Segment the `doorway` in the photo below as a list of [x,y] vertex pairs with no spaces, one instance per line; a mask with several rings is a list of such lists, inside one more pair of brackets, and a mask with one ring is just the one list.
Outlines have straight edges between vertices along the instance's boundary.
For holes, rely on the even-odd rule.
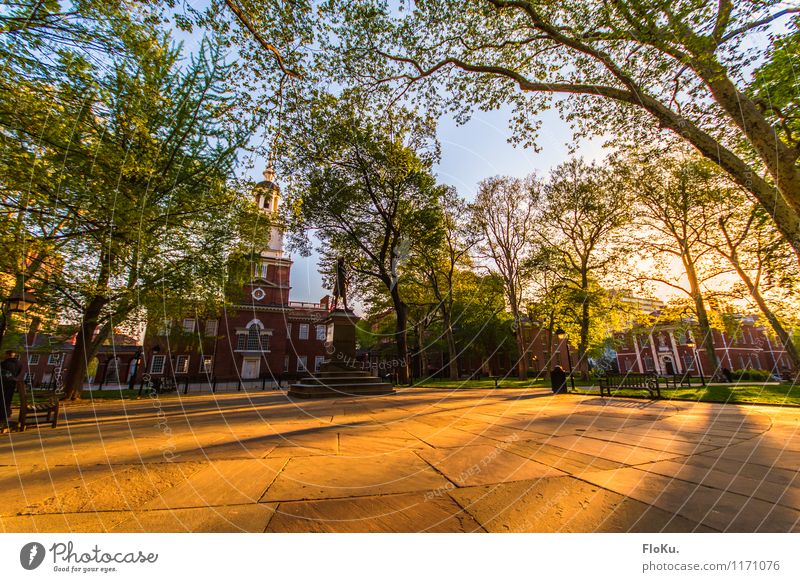
[[259,377],[260,367],[260,358],[249,358],[247,357],[243,359],[242,370],[241,375],[242,379],[256,379]]
[[670,356],[666,356],[662,358],[662,362],[665,374],[671,376],[676,374],[674,365],[673,360]]

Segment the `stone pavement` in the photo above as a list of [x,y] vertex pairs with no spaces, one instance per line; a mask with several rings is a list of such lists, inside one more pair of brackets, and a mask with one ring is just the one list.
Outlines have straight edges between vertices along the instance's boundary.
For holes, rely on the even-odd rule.
[[800,409],[552,395],[542,389],[463,390],[406,389],[393,396],[321,401],[290,401],[283,393],[261,392],[91,404],[64,408],[60,426],[0,436],[0,531],[147,532],[165,531],[340,532],[467,532],[800,531]]

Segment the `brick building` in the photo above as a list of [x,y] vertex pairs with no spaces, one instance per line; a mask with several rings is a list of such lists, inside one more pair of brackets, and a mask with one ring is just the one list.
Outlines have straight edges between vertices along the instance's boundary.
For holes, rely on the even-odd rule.
[[[649,329],[618,333],[617,361],[620,372],[653,372],[664,375],[682,374],[711,376],[715,372],[711,367],[706,350],[701,341],[699,331],[690,321],[656,324]],[[742,315],[735,338],[720,330],[712,330],[716,355],[721,367],[736,370],[754,369],[782,373],[790,369],[790,361],[782,345],[767,334],[765,328],[757,324],[756,317]]]
[[[153,379],[173,379],[180,388],[189,383],[192,390],[208,388],[216,381],[218,389],[235,385],[264,384],[301,376],[320,367],[325,355],[325,327],[322,323],[329,310],[327,296],[318,303],[290,301],[290,280],[292,261],[283,249],[283,233],[279,226],[272,226],[268,245],[251,260],[252,276],[244,287],[243,299],[214,317],[200,318],[188,316],[167,319],[156,329],[145,330],[144,342],[117,335],[99,350],[95,374],[87,379],[91,388],[140,382],[146,373]],[[47,335],[29,338],[28,358],[29,380],[35,386],[52,383],[68,367],[75,339],[57,341]],[[265,180],[256,185],[253,192],[259,207],[264,213],[276,214],[281,198],[271,167],[264,172]]]

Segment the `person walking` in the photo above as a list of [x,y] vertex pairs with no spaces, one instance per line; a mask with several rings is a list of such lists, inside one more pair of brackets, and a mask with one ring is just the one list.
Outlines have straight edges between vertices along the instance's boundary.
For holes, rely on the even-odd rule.
[[562,367],[557,365],[553,369],[550,374],[552,390],[554,394],[559,394],[567,391],[566,382],[567,376]]
[[9,427],[11,423],[11,409],[12,398],[16,387],[16,383],[21,370],[17,355],[13,350],[6,351],[6,357],[0,364],[0,382],[2,385],[2,410],[0,413],[0,425],[3,429]]

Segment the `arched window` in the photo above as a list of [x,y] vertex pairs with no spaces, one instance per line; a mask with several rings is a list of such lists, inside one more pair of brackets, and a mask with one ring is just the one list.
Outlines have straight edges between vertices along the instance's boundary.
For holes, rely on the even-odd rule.
[[247,325],[246,332],[238,332],[237,339],[237,350],[269,352],[269,341],[271,332],[265,331],[260,321],[254,320]]
[[120,359],[117,357],[113,357],[108,360],[107,364],[107,368],[105,378],[105,384],[119,384],[120,380],[119,377]]

